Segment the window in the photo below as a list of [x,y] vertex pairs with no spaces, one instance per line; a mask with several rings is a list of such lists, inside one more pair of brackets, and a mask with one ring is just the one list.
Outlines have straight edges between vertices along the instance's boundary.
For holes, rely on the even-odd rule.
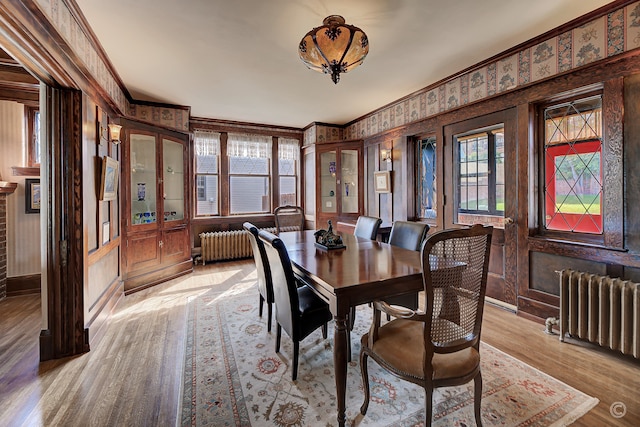
[[214,216],[266,214],[273,212],[274,205],[298,205],[300,190],[299,172],[300,166],[300,140],[296,138],[244,133],[216,132],[209,130],[195,130],[194,134],[195,158],[195,172],[193,194],[195,205],[196,216]]
[[25,109],[25,116],[28,144],[28,166],[33,167],[39,167],[41,160],[40,133],[40,113],[38,108],[26,106]]
[[[455,137],[457,152],[457,222],[461,224],[486,223],[493,223],[500,226],[504,215],[504,195],[505,191],[504,174],[504,129],[503,124],[489,129],[472,131],[472,133]],[[496,224],[496,218],[487,217],[500,217]]]
[[554,230],[578,233],[603,234],[602,209],[603,179],[601,157],[603,144],[602,137],[602,97],[597,96],[552,106],[544,109],[544,227],[548,230]]
[[195,181],[196,183],[196,216],[211,215],[219,215],[219,200],[218,196],[219,192],[218,179],[219,173],[218,162],[220,150],[220,133],[205,131],[195,131],[194,136],[196,171]]
[[418,210],[417,215],[419,219],[433,219],[437,218],[437,196],[436,173],[436,137],[430,137],[418,141],[417,147],[418,151],[417,184],[417,192],[418,196],[417,207]]
[[279,201],[279,206],[292,205],[298,205],[298,168],[300,151],[298,139],[278,138],[278,161],[279,183],[280,194]]
[[272,136],[238,134],[228,133],[227,152],[229,164],[229,174],[230,214],[271,213],[270,193],[270,163],[272,147]]

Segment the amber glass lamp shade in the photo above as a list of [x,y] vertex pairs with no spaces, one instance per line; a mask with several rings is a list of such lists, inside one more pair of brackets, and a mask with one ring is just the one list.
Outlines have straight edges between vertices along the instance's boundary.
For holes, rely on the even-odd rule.
[[332,15],[324,19],[322,26],[314,28],[305,35],[299,44],[299,55],[301,59],[310,69],[330,75],[334,83],[338,83],[341,73],[345,73],[362,64],[369,50],[368,38],[360,28],[347,24],[342,16]]
[[110,136],[109,140],[113,143],[118,144],[121,142],[120,139],[120,135],[122,126],[121,125],[113,124],[109,123],[108,126]]

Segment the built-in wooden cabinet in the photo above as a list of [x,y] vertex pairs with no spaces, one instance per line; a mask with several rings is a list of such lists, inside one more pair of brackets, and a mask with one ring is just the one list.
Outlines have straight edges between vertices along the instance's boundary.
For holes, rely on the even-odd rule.
[[192,271],[190,227],[189,179],[190,175],[188,157],[189,135],[133,121],[127,120],[122,122],[124,130],[122,176],[122,222],[123,238],[122,263],[125,294],[151,286]]
[[[316,144],[313,149],[304,153],[305,165],[305,177],[314,181],[305,183],[305,191],[315,191],[315,228],[326,228],[328,220],[332,220],[334,227],[338,221],[355,222],[364,210],[363,155],[363,145],[362,140],[336,143]],[[311,174],[307,169],[312,167],[315,173]],[[307,193],[305,199],[308,200],[312,195]]]

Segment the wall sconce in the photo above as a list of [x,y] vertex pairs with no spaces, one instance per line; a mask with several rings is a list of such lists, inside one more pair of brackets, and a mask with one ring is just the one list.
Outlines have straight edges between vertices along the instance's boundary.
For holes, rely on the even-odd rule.
[[381,148],[380,151],[380,161],[383,162],[391,163],[392,161],[392,149],[388,148]]
[[123,126],[111,123],[109,125],[108,123],[109,133],[109,141],[115,144],[119,144],[121,142],[120,139],[120,132],[122,127]]

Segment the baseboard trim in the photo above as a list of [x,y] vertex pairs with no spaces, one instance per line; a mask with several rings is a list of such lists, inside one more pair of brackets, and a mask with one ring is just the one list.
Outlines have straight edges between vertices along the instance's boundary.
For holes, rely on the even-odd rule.
[[517,311],[517,306],[513,305],[497,299],[489,297],[485,297],[486,302],[488,302],[492,304],[508,310],[514,313],[518,312]]
[[11,277],[7,277],[6,282],[7,296],[19,296],[33,294],[41,294],[41,274],[34,274],[32,275],[17,276]]
[[90,318],[85,324],[85,337],[87,345],[97,345],[103,336],[110,319],[115,309],[124,297],[124,292],[122,280],[118,275],[110,285],[107,290],[92,308]]
[[41,331],[39,338],[39,344],[40,362],[42,362],[53,359],[53,343],[51,334],[50,330],[46,329]]

